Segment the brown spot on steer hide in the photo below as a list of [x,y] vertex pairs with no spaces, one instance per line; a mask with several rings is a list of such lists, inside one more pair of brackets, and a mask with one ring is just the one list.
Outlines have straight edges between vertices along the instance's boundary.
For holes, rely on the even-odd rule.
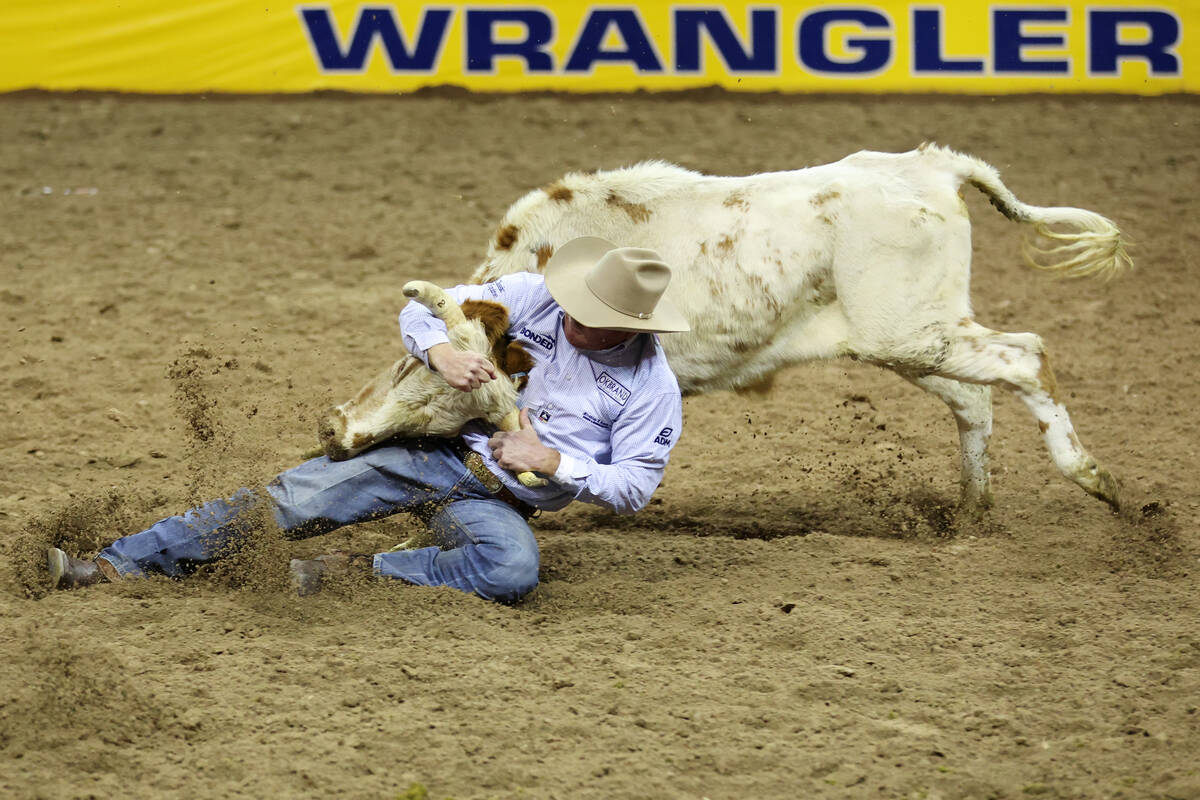
[[994,207],[1010,221],[1019,222],[1023,222],[1028,220],[1016,209],[1007,205],[1000,199],[993,194],[991,188],[981,181],[973,180],[968,180],[967,182],[986,195],[990,203]]
[[554,248],[550,244],[546,243],[538,246],[534,252],[537,258],[537,268],[542,271],[554,252]]
[[502,250],[510,250],[516,241],[518,236],[519,230],[516,226],[510,224],[503,227],[496,233],[496,248]]
[[724,199],[723,206],[730,208],[739,208],[743,210],[748,208],[749,204],[743,192],[739,190],[731,193]]
[[544,189],[549,199],[559,202],[568,203],[573,199],[573,191],[560,183],[554,183]]
[[[468,319],[477,319],[482,322],[485,334],[491,346],[490,358],[495,366],[509,376],[518,373],[527,373],[534,365],[533,359],[520,343],[510,340],[507,335],[509,320],[507,309],[501,304],[489,301],[467,300],[460,306],[464,314]],[[524,386],[523,377],[518,383],[518,389]]]
[[610,192],[606,198],[606,203],[611,206],[618,208],[626,213],[634,223],[642,223],[647,222],[650,218],[652,213],[649,208],[642,204],[632,202],[614,192]]
[[811,202],[812,206],[818,208],[822,206],[826,203],[831,200],[837,199],[841,195],[838,191],[830,189],[820,192],[812,197]]
[[507,309],[501,304],[489,301],[475,300],[467,300],[461,304],[462,313],[469,319],[477,319],[481,321],[488,341],[494,345],[497,341],[505,336],[507,332],[509,320]]
[[[533,367],[535,363],[533,358],[521,343],[516,341],[509,341],[500,354],[496,362],[505,373],[511,376],[521,373],[528,373]],[[515,380],[518,390],[523,389],[527,381],[527,375]],[[497,358],[497,352],[494,348],[493,358]]]
[[1041,366],[1038,375],[1038,380],[1041,386],[1050,396],[1055,403],[1059,403],[1058,391],[1055,377],[1050,365],[1048,357],[1044,352],[1041,356]]

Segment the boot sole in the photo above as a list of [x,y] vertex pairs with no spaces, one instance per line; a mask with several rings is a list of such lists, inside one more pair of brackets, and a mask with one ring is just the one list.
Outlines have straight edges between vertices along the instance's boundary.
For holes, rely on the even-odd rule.
[[66,555],[62,550],[52,547],[47,549],[47,563],[50,576],[50,589],[55,590],[60,588],[64,577],[67,573],[68,569],[68,564]]

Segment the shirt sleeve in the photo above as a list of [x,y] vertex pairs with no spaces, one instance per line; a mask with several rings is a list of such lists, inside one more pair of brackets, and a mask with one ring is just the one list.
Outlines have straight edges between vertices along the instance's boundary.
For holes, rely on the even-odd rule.
[[[444,290],[459,304],[469,300],[487,300],[500,303],[509,310],[510,333],[516,321],[526,315],[533,282],[529,279],[535,276],[522,273],[502,277],[493,283],[461,285]],[[437,344],[449,342],[446,325],[443,321],[433,315],[425,305],[411,299],[399,314],[399,321],[404,345],[410,354],[419,358],[428,366],[428,350]]]
[[621,514],[632,514],[644,508],[661,482],[671,451],[681,432],[682,418],[682,403],[679,392],[648,395],[622,413],[613,425],[611,440],[612,448],[611,463],[603,464],[593,459],[560,454],[560,464],[552,479],[567,491],[574,492],[576,499],[604,507]]

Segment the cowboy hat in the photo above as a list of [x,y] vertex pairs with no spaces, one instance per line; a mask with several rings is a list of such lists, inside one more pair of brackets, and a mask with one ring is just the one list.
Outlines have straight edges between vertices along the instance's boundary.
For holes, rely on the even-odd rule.
[[655,251],[643,248],[621,247],[599,237],[585,236],[568,241],[551,256],[544,268],[546,289],[566,313],[584,326],[614,330],[654,332],[671,332],[686,331],[691,328],[682,313],[663,295],[671,279],[671,270]]

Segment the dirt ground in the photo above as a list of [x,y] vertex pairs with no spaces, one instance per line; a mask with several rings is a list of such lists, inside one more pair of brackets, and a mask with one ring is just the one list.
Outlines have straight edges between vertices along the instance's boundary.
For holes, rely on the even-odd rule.
[[[1200,798],[1200,482],[1197,478],[1197,366],[1200,355],[1200,103],[1187,99],[679,97],[491,98],[427,94],[406,98],[152,99],[31,95],[0,97],[0,453],[0,795],[15,797],[269,797],[590,798]],[[996,507],[983,525],[956,525],[957,434],[945,406],[887,372],[847,362],[795,367],[764,397],[717,394],[686,399],[684,433],[653,506],[629,519],[581,505],[534,521],[543,553],[541,587],[513,608],[446,591],[346,581],[311,599],[286,588],[286,559],[338,548],[379,551],[409,536],[415,523],[395,518],[296,543],[267,532],[237,557],[182,581],[159,579],[47,595],[43,551],[53,541],[80,555],[192,504],[271,477],[314,445],[316,415],[398,354],[399,285],[414,276],[455,284],[471,272],[509,202],[565,172],[661,158],[710,173],[739,174],[825,163],[858,149],[907,150],[928,139],[994,163],[1027,203],[1089,207],[1115,219],[1134,242],[1135,272],[1109,282],[1057,282],[1021,266],[1018,230],[968,189],[976,239],[974,296],[980,322],[1044,336],[1083,443],[1123,481],[1128,509],[1119,517],[1056,474],[1030,416],[1013,396],[998,392],[992,454]]]

